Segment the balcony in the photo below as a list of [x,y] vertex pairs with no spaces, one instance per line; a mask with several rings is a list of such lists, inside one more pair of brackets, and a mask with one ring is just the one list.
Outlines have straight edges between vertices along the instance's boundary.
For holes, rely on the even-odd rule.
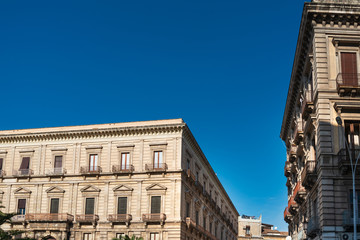
[[288,209],[289,211],[292,215],[296,215],[299,208],[299,206],[295,200],[294,201],[294,196],[292,196],[289,201],[288,204]]
[[290,169],[292,173],[295,173],[296,175],[297,171],[297,164],[295,161],[292,165],[291,163],[291,169]]
[[30,213],[25,215],[25,220],[29,222],[73,222],[74,218],[72,215],[65,213],[36,213],[30,214]]
[[308,118],[303,124],[304,135],[308,133],[312,133],[310,132],[314,130],[314,126],[313,121],[314,123],[314,117],[312,116]]
[[149,214],[143,214],[142,219],[145,223],[161,223],[159,224],[163,225],[166,219],[166,215],[163,213],[153,213]]
[[110,214],[112,215],[108,215],[108,221],[112,222],[113,223],[126,223],[126,225],[128,225],[132,219],[132,215],[130,214]]
[[195,176],[190,169],[186,169],[185,171],[184,169],[184,172],[187,177],[191,182],[195,182],[196,181],[196,177]]
[[165,171],[169,168],[168,167],[166,163],[162,163],[160,164],[145,164],[145,170],[148,172],[167,172]]
[[[353,225],[354,227],[353,223],[354,219],[353,214],[353,210],[345,210],[343,213],[343,225],[344,229],[348,230],[346,231],[353,230]],[[359,227],[360,225],[360,219],[358,215],[357,223],[357,227]]]
[[316,236],[318,233],[320,229],[319,227],[318,218],[316,217],[311,217],[308,222],[307,225],[307,235],[312,238]]
[[13,175],[16,177],[29,177],[34,174],[34,171],[31,169],[18,169],[20,170],[15,170],[13,171]]
[[290,163],[296,162],[295,161],[296,159],[296,155],[297,145],[291,145],[291,148],[289,152],[289,159]]
[[126,166],[118,165],[113,165],[112,168],[112,173],[117,174],[129,174],[133,172],[134,172],[134,166],[132,165],[124,165]]
[[314,104],[312,99],[311,98],[310,93],[306,92],[305,97],[305,98],[302,104],[301,109],[301,110],[302,117],[305,121],[311,113],[313,113],[314,108]]
[[294,195],[294,200],[299,204],[300,204],[304,201],[306,194],[305,188],[302,186],[300,180],[298,183],[297,181],[296,187],[295,187],[293,195]]
[[25,223],[26,219],[25,215],[16,215],[12,217],[11,220],[12,223]]
[[62,176],[66,174],[67,172],[68,171],[64,168],[54,168],[49,170],[48,170],[46,175],[51,176]]
[[[338,162],[338,166],[341,174],[344,175],[351,173],[351,165],[350,156],[347,150],[345,149],[341,149],[338,154],[339,158]],[[351,157],[353,161],[354,164],[356,160],[356,159],[360,152],[360,150],[358,149],[353,149],[355,150],[350,150]],[[356,174],[359,174],[360,170],[359,166],[358,168],[357,166],[357,170]]]
[[306,188],[304,189],[310,190],[316,181],[316,164],[315,160],[307,160],[301,174],[302,185]]
[[94,224],[99,220],[99,216],[94,214],[83,214],[81,215],[76,215],[76,222],[81,223],[90,223]]
[[286,207],[284,211],[284,217],[285,223],[286,221],[289,225],[292,221],[293,219],[293,217],[290,213],[288,207]]
[[297,144],[303,140],[304,135],[302,130],[301,125],[298,124],[295,130],[294,135],[294,143]]
[[102,172],[102,168],[99,166],[81,166],[80,169],[80,173],[86,175],[91,175],[95,174],[96,175],[101,173]]
[[286,161],[284,169],[284,175],[287,177],[289,177],[291,173],[291,168],[292,164],[288,161]]
[[359,76],[360,74],[354,73],[339,73],[337,76],[336,80],[337,84],[337,90],[339,95],[342,96],[355,96],[360,94],[360,83]]

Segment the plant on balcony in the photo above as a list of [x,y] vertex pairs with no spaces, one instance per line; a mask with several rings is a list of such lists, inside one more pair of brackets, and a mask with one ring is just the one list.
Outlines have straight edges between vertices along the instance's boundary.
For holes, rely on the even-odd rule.
[[[6,223],[10,223],[13,216],[18,215],[15,213],[5,213],[0,210],[0,240],[10,240],[14,237],[20,234],[24,233],[24,231],[15,230],[5,231],[1,228],[2,225]],[[24,237],[26,238],[18,238],[16,239],[29,240],[34,240],[36,239]],[[4,208],[5,207],[0,205],[0,208]]]
[[120,237],[122,238],[114,238],[111,240],[143,240],[143,238],[141,237],[137,237],[133,235],[131,238],[127,235],[124,236]]

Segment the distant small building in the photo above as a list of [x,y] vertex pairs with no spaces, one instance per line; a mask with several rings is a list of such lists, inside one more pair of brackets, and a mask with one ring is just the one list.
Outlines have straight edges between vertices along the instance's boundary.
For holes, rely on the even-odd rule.
[[241,215],[243,216],[239,216],[238,225],[239,229],[238,230],[239,236],[238,234],[238,239],[274,239],[278,240],[280,239],[284,240],[288,237],[288,232],[281,232],[275,229],[274,229],[273,225],[269,224],[262,223],[261,219],[261,215],[260,217]]

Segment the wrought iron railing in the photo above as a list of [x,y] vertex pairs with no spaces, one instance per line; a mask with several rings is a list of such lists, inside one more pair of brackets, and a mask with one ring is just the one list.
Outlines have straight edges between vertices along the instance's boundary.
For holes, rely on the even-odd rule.
[[134,166],[129,164],[127,165],[113,165],[112,168],[112,172],[115,173],[130,173],[134,171]]
[[83,174],[98,174],[102,172],[102,168],[99,166],[81,166],[80,169],[80,173]]
[[51,170],[50,168],[47,172],[47,175],[63,175],[67,173],[67,170],[64,168],[52,168]]
[[145,164],[145,170],[148,171],[165,171],[169,168],[168,167],[166,163],[162,163],[158,164]]
[[31,169],[21,169],[17,170],[14,170],[13,173],[14,176],[30,176],[34,174],[34,171]]

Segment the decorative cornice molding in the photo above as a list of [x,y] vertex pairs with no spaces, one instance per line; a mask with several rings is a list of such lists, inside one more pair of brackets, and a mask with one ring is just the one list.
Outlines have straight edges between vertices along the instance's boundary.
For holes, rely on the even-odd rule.
[[104,137],[117,137],[124,136],[147,135],[179,132],[185,127],[185,123],[181,124],[157,125],[152,126],[140,127],[129,127],[117,128],[99,129],[79,130],[75,130],[52,132],[34,133],[18,134],[14,134],[0,135],[0,143],[10,143],[29,142],[52,141],[64,140],[85,139]]

